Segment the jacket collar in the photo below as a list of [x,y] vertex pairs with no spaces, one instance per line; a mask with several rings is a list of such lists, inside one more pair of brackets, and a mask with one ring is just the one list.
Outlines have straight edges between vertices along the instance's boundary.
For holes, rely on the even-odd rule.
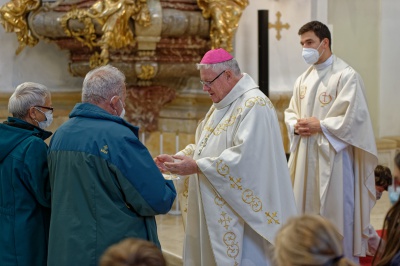
[[25,121],[14,117],[8,117],[7,121],[3,122],[6,125],[22,129],[30,131],[32,131],[32,135],[40,138],[43,140],[47,139],[48,138],[52,135],[52,132],[44,130]]
[[70,118],[77,117],[84,117],[102,120],[107,120],[112,121],[125,126],[129,128],[137,137],[138,135],[139,128],[135,126],[132,125],[125,120],[121,118],[118,116],[113,115],[109,113],[105,110],[96,105],[89,103],[77,103],[71,112],[69,116]]

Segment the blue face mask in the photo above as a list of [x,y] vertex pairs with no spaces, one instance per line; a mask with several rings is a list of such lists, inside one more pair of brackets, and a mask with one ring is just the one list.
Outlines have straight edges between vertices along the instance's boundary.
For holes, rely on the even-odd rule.
[[393,186],[389,186],[388,188],[389,198],[392,205],[396,203],[399,199],[400,195],[400,186],[397,186],[395,190]]

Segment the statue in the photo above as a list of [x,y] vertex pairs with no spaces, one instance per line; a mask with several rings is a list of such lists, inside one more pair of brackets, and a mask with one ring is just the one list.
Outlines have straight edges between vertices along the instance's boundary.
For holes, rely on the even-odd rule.
[[230,52],[234,51],[232,45],[234,34],[238,26],[239,21],[241,17],[242,11],[246,8],[249,3],[248,0],[197,0],[199,6],[202,10],[203,17],[207,19],[212,18],[210,31],[211,45],[213,49],[218,48],[223,48]]
[[39,8],[41,3],[40,0],[13,0],[0,7],[0,22],[4,27],[6,32],[15,32],[19,43],[19,46],[16,51],[17,56],[23,49],[26,45],[34,46],[38,43],[38,39],[32,35],[27,22],[28,13],[35,10]]
[[[130,48],[134,46],[135,42],[132,29],[129,25],[131,18],[137,22],[140,26],[149,26],[151,22],[150,19],[150,13],[148,9],[146,0],[100,0],[96,2],[87,10],[77,9],[68,12],[62,19],[64,29],[69,36],[73,36],[78,40],[82,42],[90,48],[98,45],[101,49],[101,55],[95,53],[91,58],[91,66],[94,67],[107,64],[109,60],[109,49],[119,49]],[[87,38],[94,35],[94,28],[92,22],[86,18],[91,18],[97,21],[102,27],[103,33],[101,39],[97,43],[94,37]],[[70,30],[67,22],[70,19],[77,19],[85,25],[85,30],[78,32]]]

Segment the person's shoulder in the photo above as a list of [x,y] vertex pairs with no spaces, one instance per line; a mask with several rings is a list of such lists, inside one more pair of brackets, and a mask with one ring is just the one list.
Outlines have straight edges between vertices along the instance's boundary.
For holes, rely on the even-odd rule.
[[395,255],[392,260],[391,263],[391,265],[400,265],[400,249]]
[[338,57],[335,56],[334,59],[334,63],[333,61],[334,66],[333,67],[334,71],[341,72],[342,72],[343,75],[358,75],[358,73],[352,66],[342,59]]
[[266,109],[273,109],[274,107],[271,101],[260,89],[256,88],[251,90],[250,90],[243,94],[242,105],[244,105],[245,109],[246,110],[250,111],[252,108],[257,106],[262,107],[270,107]]

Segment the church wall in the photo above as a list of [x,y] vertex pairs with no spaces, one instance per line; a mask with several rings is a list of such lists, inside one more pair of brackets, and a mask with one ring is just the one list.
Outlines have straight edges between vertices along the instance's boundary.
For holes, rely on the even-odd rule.
[[328,22],[332,27],[332,48],[334,53],[352,66],[362,77],[366,88],[366,95],[374,130],[375,136],[379,137],[379,131],[380,123],[379,110],[384,107],[379,105],[380,91],[380,86],[379,81],[380,77],[379,60],[380,53],[379,52],[381,26],[380,1],[372,0],[330,0],[328,7]]
[[380,137],[395,136],[400,136],[400,125],[399,118],[400,114],[399,93],[399,86],[400,54],[398,46],[400,35],[399,21],[400,1],[396,0],[386,0],[381,2],[381,26],[382,30],[374,38],[379,38],[381,43],[379,52],[381,57],[379,63],[380,73],[379,94],[380,92],[379,105],[379,128],[378,132]]
[[[269,22],[273,24],[277,23],[277,11],[281,14],[280,20],[282,24],[288,24],[289,28],[283,28],[280,32],[281,38],[277,39],[277,30],[273,28],[269,29],[269,81],[270,91],[281,91],[292,92],[294,83],[296,79],[307,67],[301,56],[301,47],[299,43],[298,29],[304,24],[310,20],[313,12],[317,12],[316,5],[313,0],[301,0],[295,1],[285,0],[275,1],[272,0],[268,1],[249,1],[250,3],[243,13],[237,32],[235,39],[235,56],[241,66],[243,72],[248,73],[259,83],[258,70],[258,10],[269,10]],[[262,25],[263,28],[267,29],[269,25]]]
[[[55,44],[46,42],[42,39],[35,47],[27,47],[18,55],[14,55],[18,45],[17,37],[15,33],[6,33],[2,25],[0,25],[0,93],[12,93],[17,85],[25,81],[29,81],[41,83],[45,85],[52,91],[78,91],[81,89],[82,79],[78,78],[72,77],[68,71],[68,60],[69,56],[67,52],[59,49]],[[0,0],[0,7],[9,1],[6,0]]]

